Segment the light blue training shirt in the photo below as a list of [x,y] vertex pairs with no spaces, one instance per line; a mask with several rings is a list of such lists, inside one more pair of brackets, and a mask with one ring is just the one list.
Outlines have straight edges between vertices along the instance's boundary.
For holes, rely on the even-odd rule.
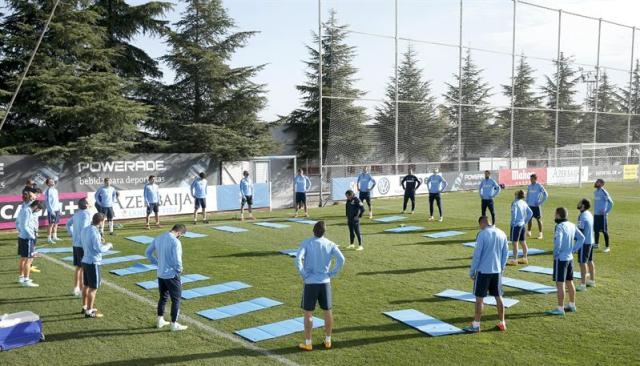
[[84,255],[81,262],[88,264],[95,264],[100,265],[102,261],[102,254],[110,250],[112,246],[108,244],[103,244],[101,235],[97,226],[91,225],[82,230],[81,234],[81,238]]
[[67,231],[71,234],[72,238],[72,243],[73,247],[77,247],[82,248],[82,239],[81,237],[83,229],[91,225],[91,215],[88,209],[83,210],[78,210],[68,221],[66,225]]
[[375,186],[376,182],[374,178],[368,173],[360,173],[357,178],[357,185],[359,192],[367,192]]
[[544,187],[540,183],[536,182],[536,183],[528,185],[527,193],[526,198],[526,203],[531,207],[535,207],[542,206],[548,198],[548,193]]
[[490,200],[497,196],[500,193],[501,189],[497,182],[491,178],[483,179],[479,185],[479,193],[481,198],[486,200]]
[[506,234],[495,226],[489,225],[482,230],[477,234],[475,247],[469,272],[470,276],[475,276],[479,273],[488,274],[502,273],[506,265],[508,256],[508,247]]
[[[145,251],[145,255],[151,263],[158,266],[157,273],[157,277],[163,279],[171,279],[183,271],[182,258],[182,249],[180,240],[170,232],[167,232],[155,238]],[[153,256],[157,252],[157,258]]]
[[586,210],[579,214],[578,219],[578,227],[581,231],[585,237],[584,244],[588,244],[592,245],[595,241],[594,236],[594,232],[593,228],[594,224],[594,220],[593,216],[590,211]]
[[610,212],[613,207],[613,201],[611,197],[607,191],[603,188],[597,188],[594,193],[594,215],[606,215]]
[[309,190],[311,186],[311,182],[309,178],[306,176],[301,175],[297,175],[294,179],[295,192],[298,193],[305,193]]
[[195,198],[202,199],[207,197],[208,188],[207,185],[207,179],[197,178],[192,182],[191,189],[191,195]]
[[429,193],[439,193],[445,190],[448,185],[447,181],[440,175],[436,174],[433,174],[427,179],[427,183],[426,183]]
[[569,261],[573,259],[573,252],[575,252],[582,248],[586,237],[580,232],[574,224],[568,221],[564,221],[556,225],[554,236],[554,246],[553,251],[554,259],[562,261]]
[[[344,256],[338,248],[335,243],[324,237],[319,238],[314,236],[305,240],[301,243],[296,255],[296,265],[299,273],[303,279],[305,284],[316,284],[329,283],[331,278],[335,277],[339,273],[343,267],[345,260]],[[330,271],[331,258],[335,258],[336,262],[334,268]]]
[[531,209],[524,200],[518,199],[513,202],[511,206],[511,227],[524,226],[533,217],[533,213]]
[[152,184],[147,183],[144,187],[144,199],[145,205],[154,204],[158,204],[159,202],[159,187],[156,183]]

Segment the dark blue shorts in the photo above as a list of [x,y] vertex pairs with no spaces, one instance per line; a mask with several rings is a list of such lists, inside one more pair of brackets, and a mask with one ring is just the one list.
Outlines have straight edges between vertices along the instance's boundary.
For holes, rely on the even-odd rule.
[[200,208],[205,209],[206,209],[206,198],[195,198],[195,203],[194,201],[195,206],[194,206],[196,210]]
[[322,310],[331,310],[332,306],[332,298],[331,283],[324,283],[322,284],[305,284],[304,287],[303,294],[301,302],[301,308],[306,311],[314,311],[317,302]]
[[82,247],[75,247],[74,245],[73,250],[73,265],[77,267],[82,267],[82,262],[81,262],[84,255],[84,251]]
[[53,212],[49,212],[47,213],[48,223],[49,225],[58,224],[60,220],[61,214],[61,212],[60,211],[57,211]]
[[591,244],[583,244],[582,249],[578,249],[578,254],[579,264],[583,264],[594,261],[593,260],[593,245]]
[[105,216],[108,221],[112,221],[115,216],[114,213],[113,207],[101,207],[101,211],[100,212]]
[[244,196],[242,199],[242,200],[241,204],[244,205],[246,204],[250,206],[253,205],[253,196]]
[[146,213],[147,211],[147,215],[150,215],[152,212],[156,214],[159,212],[159,204],[157,203],[149,203],[147,206]]
[[36,239],[26,239],[18,238],[18,255],[23,258],[32,258],[35,250]]
[[369,205],[371,201],[371,197],[370,192],[359,192],[359,197],[360,201],[364,202],[366,201]]
[[510,240],[513,242],[524,242],[525,240],[525,227],[523,226],[511,226],[510,233]]
[[538,206],[529,206],[533,213],[532,218],[540,219],[541,217],[541,208]]
[[603,232],[608,233],[607,215],[594,215],[594,233]]
[[498,273],[491,273],[485,274],[481,273],[477,273],[474,283],[474,290],[473,292],[476,297],[486,297],[488,294],[495,297],[502,296],[502,292],[501,275]]
[[297,203],[305,203],[306,205],[306,193],[304,192],[296,192],[296,198],[295,196],[296,202]]
[[93,289],[99,289],[101,282],[100,265],[92,264],[82,263],[83,273],[83,282],[84,286]]
[[565,261],[554,260],[553,275],[553,281],[558,282],[564,282],[573,280],[573,260]]

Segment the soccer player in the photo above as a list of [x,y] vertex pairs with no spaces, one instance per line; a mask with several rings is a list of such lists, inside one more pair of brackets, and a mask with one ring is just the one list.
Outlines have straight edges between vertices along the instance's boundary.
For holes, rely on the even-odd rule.
[[95,302],[97,291],[101,283],[101,270],[102,254],[113,248],[111,243],[103,244],[103,238],[97,226],[103,225],[106,217],[101,213],[97,213],[93,215],[91,225],[83,229],[81,233],[81,239],[83,250],[83,257],[81,261],[83,274],[83,302],[82,311],[86,318],[102,318],[104,315],[95,308]]
[[304,207],[305,217],[309,217],[308,212],[306,198],[306,192],[310,189],[311,185],[311,181],[308,177],[304,175],[303,169],[298,169],[298,174],[294,178],[295,196],[296,202],[295,217],[298,217],[298,213],[300,208]]
[[371,190],[375,187],[376,183],[375,179],[370,175],[368,171],[368,167],[364,166],[362,171],[357,178],[357,186],[359,193],[359,201],[366,202],[369,209],[369,219],[373,219],[371,196]]
[[[36,200],[29,203],[27,207],[23,207],[16,220],[16,226],[18,233],[18,255],[20,256],[19,267],[19,278],[18,283],[24,287],[39,287],[39,285],[33,282],[30,278],[31,266],[33,261],[37,236],[38,224],[37,213],[43,208],[40,202]],[[29,194],[22,196],[30,198]]]
[[361,231],[360,226],[360,219],[365,211],[363,203],[357,198],[352,190],[347,190],[345,194],[347,200],[346,203],[346,212],[347,220],[350,236],[350,244],[348,247],[349,249],[354,248],[354,241],[357,236],[359,246],[356,250],[360,251],[364,249],[363,247]]
[[465,332],[476,333],[480,332],[480,322],[483,309],[483,301],[487,294],[495,297],[499,321],[496,327],[501,331],[506,331],[505,313],[502,296],[502,276],[507,262],[508,252],[507,238],[504,232],[494,226],[489,224],[487,216],[481,216],[478,221],[480,227],[480,231],[477,235],[476,240],[476,245],[473,256],[469,274],[474,283],[474,295],[476,296],[475,317],[471,325],[463,328]]
[[[554,257],[553,278],[556,283],[558,304],[558,307],[552,310],[546,311],[546,314],[552,315],[565,316],[565,311],[576,312],[575,298],[576,290],[573,281],[573,253],[582,248],[585,238],[583,234],[578,230],[574,224],[568,221],[568,213],[567,209],[563,207],[558,207],[555,212],[555,220],[556,224],[554,238],[554,244],[553,253]],[[565,286],[569,294],[569,301],[568,305],[564,306],[565,292]]]
[[156,227],[160,227],[159,211],[160,199],[159,192],[159,188],[155,181],[155,176],[150,175],[148,179],[148,183],[145,184],[144,189],[144,201],[146,208],[146,229],[150,231],[150,224],[149,219],[152,212],[155,214],[155,223]]
[[25,186],[22,191],[22,194],[24,194],[24,192],[30,192],[35,194],[36,195],[40,193],[41,193],[32,179],[27,179],[25,185]]
[[439,212],[439,221],[442,222],[443,220],[443,213],[441,201],[441,194],[448,185],[447,181],[440,175],[438,174],[438,170],[434,168],[433,174],[428,178],[426,183],[429,193],[429,200],[430,214],[429,221],[433,221],[434,201],[437,203]]
[[[171,331],[179,331],[186,330],[187,326],[182,325],[177,322],[179,314],[182,289],[180,275],[183,271],[182,258],[182,247],[179,239],[188,231],[184,224],[176,224],[170,231],[155,238],[145,251],[145,255],[153,265],[157,265],[157,275],[160,295],[157,307],[157,328],[161,328],[169,324],[164,318],[165,305],[170,297],[171,299]],[[153,255],[157,252],[157,258]]]
[[74,288],[73,292],[74,296],[79,297],[82,295],[83,284],[82,261],[84,254],[81,237],[82,231],[87,227],[91,225],[91,215],[88,209],[88,203],[86,198],[83,198],[78,201],[79,210],[75,212],[73,216],[69,220],[66,225],[67,230],[70,234],[72,238],[73,258],[73,264],[75,267]]
[[193,224],[197,224],[198,209],[202,209],[203,223],[208,224],[206,206],[206,201],[208,190],[206,175],[204,172],[200,172],[197,178],[192,182],[190,190],[191,194],[194,199],[194,203]]
[[[533,214],[532,218],[536,219],[539,231],[538,239],[543,240],[543,226],[541,218],[541,207],[548,198],[548,194],[545,188],[539,183],[537,183],[537,174],[530,174],[530,180],[531,184],[529,185],[527,190],[526,201]],[[532,227],[532,219],[528,220],[527,234],[530,238],[532,235],[531,231]]]
[[500,193],[501,189],[497,182],[491,178],[491,173],[487,169],[484,173],[485,177],[481,182],[479,186],[479,192],[481,199],[481,208],[482,216],[486,216],[486,209],[488,208],[491,214],[492,222],[491,220],[492,225],[495,225],[495,219],[494,198]]
[[[583,291],[587,289],[587,287],[595,287],[595,266],[593,260],[593,254],[594,232],[593,233],[594,220],[593,216],[589,211],[591,204],[589,200],[584,198],[578,203],[577,208],[580,212],[578,219],[578,229],[582,232],[585,237],[585,241],[582,247],[578,252],[579,263],[581,274],[581,284],[576,287],[576,291]],[[587,268],[588,266],[589,280],[587,280]]]
[[[508,263],[508,265],[513,266],[517,265],[518,263],[523,264],[528,264],[528,248],[525,237],[525,224],[530,220],[533,215],[533,210],[524,202],[525,194],[523,190],[520,190],[515,193],[515,199],[511,206],[511,216],[510,237],[513,247],[513,258]],[[520,243],[522,246],[522,258],[518,260],[518,247]]]
[[240,218],[242,222],[244,219],[244,207],[246,203],[249,214],[249,219],[254,220],[254,216],[252,215],[253,195],[254,193],[253,184],[248,176],[250,175],[248,171],[243,171],[243,177],[240,182],[240,192],[242,197],[241,200],[241,213]]
[[[114,235],[114,227],[113,220],[115,216],[114,213],[113,204],[117,201],[119,194],[113,186],[111,186],[111,182],[110,178],[104,178],[104,184],[96,193],[96,204],[101,208],[99,212],[103,214],[108,222],[109,230],[109,235]],[[104,233],[104,219],[100,226],[100,233]]]
[[[325,339],[324,343],[325,349],[332,349],[331,337],[333,325],[331,279],[339,273],[344,265],[345,259],[335,243],[324,237],[326,230],[325,221],[319,221],[314,225],[313,232],[314,236],[305,240],[301,243],[296,256],[296,265],[299,273],[303,280],[304,284],[301,306],[304,311],[304,330],[305,342],[298,345],[300,349],[306,351],[312,351],[313,312],[317,302],[324,313]],[[331,259],[335,257],[335,265],[330,272]]]
[[608,215],[613,207],[613,201],[608,192],[604,189],[605,181],[602,179],[597,179],[594,185],[596,189],[594,193],[594,223],[595,243],[594,248],[598,248],[599,244],[600,232],[602,232],[605,240],[605,248],[602,252],[606,253],[610,252],[610,247],[608,229]]
[[57,233],[58,226],[61,216],[61,212],[62,206],[59,200],[59,195],[58,191],[55,187],[55,181],[51,178],[47,178],[45,182],[48,188],[45,192],[45,203],[47,211],[48,219],[48,243],[53,244],[57,241],[62,240],[58,238]]
[[413,175],[413,170],[409,168],[407,175],[401,180],[401,185],[404,191],[404,195],[403,208],[402,213],[404,214],[406,211],[408,200],[411,200],[411,214],[414,214],[415,208],[415,193],[422,183],[419,178]]

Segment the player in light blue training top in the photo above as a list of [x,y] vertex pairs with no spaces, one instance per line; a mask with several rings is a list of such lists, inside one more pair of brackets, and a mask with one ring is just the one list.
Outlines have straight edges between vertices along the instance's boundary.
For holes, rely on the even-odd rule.
[[160,201],[159,188],[155,181],[155,176],[151,175],[148,179],[148,183],[145,184],[143,197],[146,208],[146,226],[147,230],[150,230],[150,225],[149,218],[152,211],[155,215],[156,227],[160,227],[159,211]]
[[608,229],[608,215],[613,207],[613,201],[608,192],[604,189],[605,181],[602,179],[597,179],[594,185],[596,189],[594,192],[594,227],[595,241],[594,248],[598,248],[599,244],[600,232],[602,232],[605,240],[605,248],[602,252],[607,253],[610,251],[610,247]]
[[47,178],[45,184],[49,187],[45,192],[45,201],[48,217],[48,243],[53,244],[61,239],[58,238],[57,233],[58,226],[61,216],[61,212],[62,206],[59,197],[58,191],[55,187],[56,182],[51,178]]
[[369,209],[369,218],[372,219],[373,218],[372,207],[371,194],[371,190],[376,186],[376,182],[369,172],[368,167],[364,166],[362,171],[357,178],[357,187],[359,194],[359,200],[362,202],[366,202]]
[[197,224],[198,209],[202,209],[203,223],[208,224],[206,206],[206,201],[208,190],[206,175],[204,172],[200,172],[197,178],[192,182],[191,187],[191,195],[194,199],[194,203],[193,224]]
[[[593,216],[589,211],[591,204],[589,200],[584,198],[578,203],[577,208],[580,212],[578,219],[578,229],[582,232],[585,237],[585,240],[582,248],[578,252],[578,256],[581,273],[581,284],[575,287],[577,291],[585,291],[589,287],[596,287],[595,276],[595,266],[593,260],[593,254],[594,232],[593,228],[594,224]],[[587,281],[587,266],[588,268],[588,279]]]
[[500,193],[501,189],[497,182],[491,178],[491,172],[487,170],[484,173],[486,178],[482,180],[479,186],[479,194],[481,198],[481,208],[482,216],[486,216],[486,209],[488,208],[491,214],[492,219],[491,223],[495,226],[495,219],[494,198]]
[[443,211],[442,207],[441,194],[446,188],[448,184],[446,180],[439,174],[437,169],[434,169],[433,173],[427,180],[426,184],[429,194],[429,202],[430,216],[428,221],[433,221],[434,219],[433,215],[434,209],[434,200],[437,204],[439,213],[439,221],[442,222],[443,220]]
[[[110,235],[114,235],[113,227],[114,212],[113,205],[117,200],[119,194],[113,186],[111,186],[111,182],[110,178],[104,178],[104,186],[99,189],[96,193],[96,206],[100,206],[100,213],[104,214],[108,222],[109,230]],[[104,221],[100,226],[100,232],[103,233],[104,231]]]
[[[525,224],[531,219],[533,212],[524,200],[525,194],[523,190],[518,190],[515,194],[515,199],[511,206],[511,214],[510,237],[513,247],[513,258],[508,263],[508,265],[513,266],[519,264],[528,264],[528,248],[525,236]],[[522,258],[518,260],[518,247],[520,243],[522,247]]]
[[72,238],[73,264],[75,267],[75,278],[73,294],[77,297],[81,297],[83,286],[82,259],[84,255],[81,238],[81,234],[83,229],[91,225],[91,215],[88,209],[88,203],[86,198],[83,198],[78,201],[78,206],[79,208],[69,220],[66,225],[67,230],[70,234]]
[[244,219],[244,207],[246,203],[249,214],[249,220],[254,220],[255,219],[252,213],[254,190],[253,184],[250,179],[250,175],[248,171],[243,171],[243,177],[240,182],[241,204],[241,211],[240,220],[243,221]]
[[295,213],[294,217],[298,217],[298,213],[300,208],[304,208],[305,217],[309,217],[306,198],[307,200],[306,194],[311,186],[311,182],[309,178],[304,175],[303,169],[298,169],[298,174],[294,178],[295,200]]
[[539,230],[539,234],[538,239],[543,240],[543,224],[541,218],[541,206],[545,203],[548,198],[548,194],[544,186],[537,182],[537,174],[531,174],[530,179],[531,184],[529,185],[527,190],[526,201],[533,213],[533,217],[528,221],[527,232],[528,236],[531,237],[532,223],[532,219],[535,218],[537,222]]

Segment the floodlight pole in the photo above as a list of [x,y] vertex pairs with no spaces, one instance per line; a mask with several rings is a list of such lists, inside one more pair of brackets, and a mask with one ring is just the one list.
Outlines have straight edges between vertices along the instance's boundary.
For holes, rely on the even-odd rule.
[[561,39],[562,17],[562,12],[561,8],[558,12],[558,23],[557,46],[556,85],[556,92],[555,115],[555,120],[554,159],[554,166],[557,167],[558,166],[557,155],[557,151],[559,143],[559,109],[560,87],[560,70],[561,66],[560,62],[561,54]]
[[595,148],[597,141],[597,127],[598,119],[599,97],[600,68],[600,59],[601,37],[601,32],[602,20],[601,17],[598,21],[598,28],[597,49],[596,72],[596,78],[594,95],[595,103],[594,125],[593,130],[593,146],[594,148],[592,154],[592,166],[596,166]]
[[631,141],[631,131],[632,107],[633,73],[634,64],[635,34],[636,29],[634,25],[632,28],[631,54],[629,74],[629,88],[628,103],[628,107],[627,114],[628,112],[627,121],[627,143],[626,164],[629,164],[629,159],[631,151],[630,145]]
[[398,137],[399,129],[399,113],[398,109],[399,107],[398,70],[398,0],[395,0],[395,32],[394,36],[395,58],[394,64],[395,92],[395,118],[394,151],[394,174],[398,174],[398,161],[399,163],[398,151],[399,135]]
[[318,0],[318,52],[319,56],[318,69],[318,82],[319,104],[319,163],[320,181],[319,206],[323,207],[323,182],[324,178],[323,169],[323,73],[322,32],[322,0]]
[[516,7],[517,1],[513,1],[513,10],[512,33],[512,49],[511,54],[512,60],[511,77],[512,81],[511,90],[512,93],[511,98],[511,110],[510,133],[510,155],[509,168],[513,169],[514,149],[514,132],[515,94],[515,56],[516,34]]
[[459,0],[459,71],[458,75],[459,79],[458,104],[458,168],[458,172],[462,171],[461,163],[462,153],[462,87],[462,58],[463,60],[462,51],[463,23],[463,0]]

